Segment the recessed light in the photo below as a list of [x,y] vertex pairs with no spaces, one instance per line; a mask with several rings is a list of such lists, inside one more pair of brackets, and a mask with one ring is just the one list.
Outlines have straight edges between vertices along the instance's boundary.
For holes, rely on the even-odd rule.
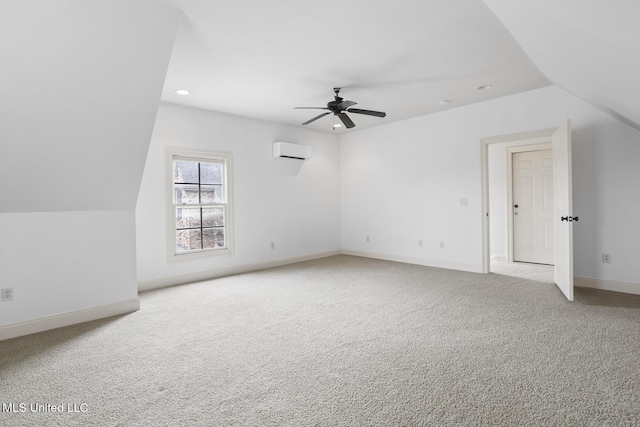
[[183,89],[179,89],[175,91],[177,94],[182,95],[189,95],[190,93],[190,91]]
[[487,85],[482,85],[477,87],[477,90],[485,90],[493,88],[493,85],[491,84],[485,84]]
[[441,105],[446,105],[452,102],[453,102],[453,100],[447,99],[442,99],[444,100],[440,100],[439,103]]

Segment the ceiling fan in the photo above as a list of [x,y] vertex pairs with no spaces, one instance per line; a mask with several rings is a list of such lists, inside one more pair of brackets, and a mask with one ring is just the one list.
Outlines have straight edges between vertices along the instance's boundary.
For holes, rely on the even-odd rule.
[[354,122],[344,113],[346,112],[381,117],[386,117],[386,113],[377,111],[368,110],[353,108],[348,108],[357,104],[356,102],[345,100],[338,95],[341,88],[338,87],[334,88],[335,96],[335,100],[328,102],[326,107],[295,107],[295,109],[316,109],[329,110],[301,124],[306,125],[313,122],[318,119],[332,113],[339,118],[347,128],[351,128],[355,127]]

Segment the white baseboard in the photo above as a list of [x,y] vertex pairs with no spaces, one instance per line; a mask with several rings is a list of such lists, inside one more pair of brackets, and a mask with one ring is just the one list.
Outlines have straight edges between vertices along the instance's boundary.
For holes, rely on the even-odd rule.
[[345,255],[349,255],[377,259],[397,262],[432,267],[470,272],[483,273],[482,265],[460,263],[438,260],[414,258],[410,257],[386,254],[365,251],[347,250],[342,249],[341,253]]
[[640,295],[640,284],[611,281],[599,279],[585,278],[576,276],[574,279],[574,285],[580,287],[592,288],[597,289],[631,294]]
[[72,325],[85,322],[138,311],[140,307],[139,299],[134,299],[106,305],[52,316],[45,317],[18,323],[7,325],[0,327],[0,341],[21,336]]
[[490,257],[490,261],[491,263],[498,262],[507,262],[507,257],[502,255],[494,255]]
[[226,268],[187,274],[140,282],[138,284],[138,290],[139,292],[189,283],[213,279],[238,274],[291,264],[306,261],[342,254],[340,250],[329,250],[298,256],[284,258],[256,263],[248,264]]

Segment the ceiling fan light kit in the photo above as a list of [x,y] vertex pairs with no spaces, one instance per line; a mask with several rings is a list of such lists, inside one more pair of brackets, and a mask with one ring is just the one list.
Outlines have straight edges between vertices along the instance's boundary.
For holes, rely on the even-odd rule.
[[[356,102],[345,100],[338,95],[341,88],[334,88],[335,98],[333,101],[328,102],[326,107],[295,107],[295,109],[312,109],[329,110],[301,124],[306,125],[332,113],[339,118],[342,123],[349,129],[355,127],[355,124],[345,112],[374,116],[383,118],[386,117],[386,113],[377,111],[353,108],[349,108],[357,104]],[[334,122],[333,128],[339,127],[339,124]]]

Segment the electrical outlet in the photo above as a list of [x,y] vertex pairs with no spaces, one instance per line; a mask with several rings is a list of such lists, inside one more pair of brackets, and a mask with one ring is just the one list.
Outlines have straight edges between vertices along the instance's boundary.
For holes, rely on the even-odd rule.
[[275,242],[271,242],[270,245],[271,249],[275,249]]
[[611,263],[611,257],[609,253],[602,253],[602,262],[605,263]]
[[5,288],[1,289],[1,301],[3,302],[8,301],[12,301],[13,299],[13,289],[12,287],[10,288]]
[[370,242],[370,236],[366,236],[366,242]]
[[423,240],[418,240],[418,245],[419,247],[423,247]]
[[466,207],[467,205],[468,207],[468,199],[466,198],[462,198],[464,199],[460,199],[460,206]]
[[440,243],[440,249],[444,249],[445,247],[445,243],[446,242],[442,241]]

